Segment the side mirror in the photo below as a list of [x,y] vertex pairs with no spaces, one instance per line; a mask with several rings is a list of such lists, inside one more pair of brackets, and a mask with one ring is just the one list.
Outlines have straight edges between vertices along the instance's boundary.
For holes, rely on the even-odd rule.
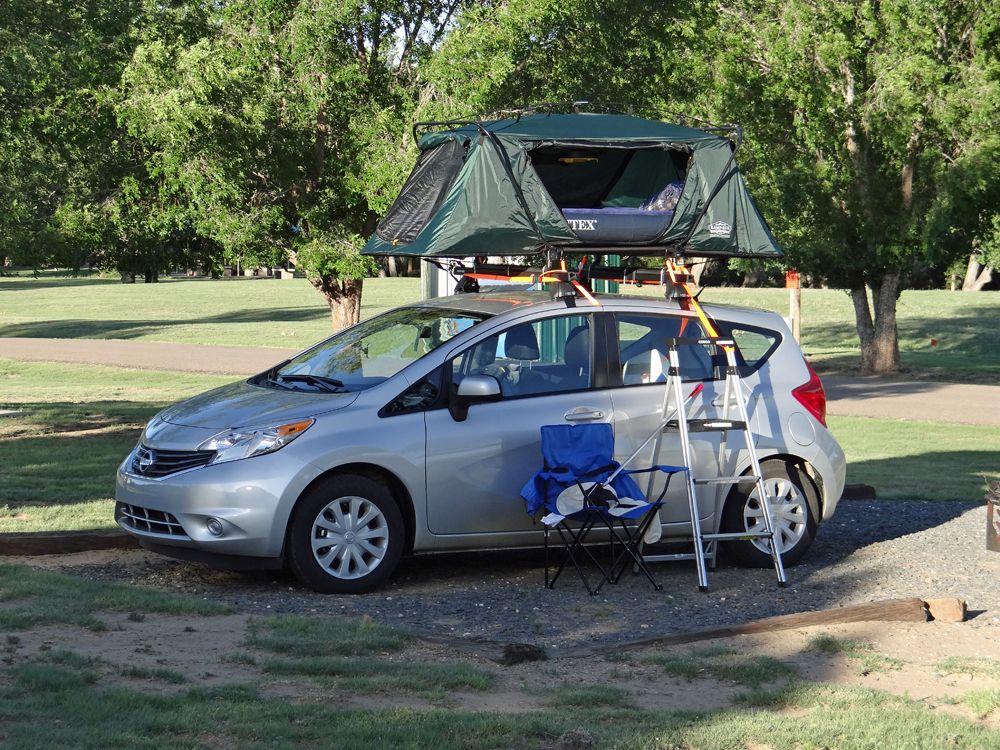
[[499,382],[496,378],[489,375],[471,375],[463,378],[459,383],[457,389],[449,400],[449,412],[455,421],[463,421],[467,418],[469,406],[474,403],[482,403],[498,401],[502,398],[502,394]]

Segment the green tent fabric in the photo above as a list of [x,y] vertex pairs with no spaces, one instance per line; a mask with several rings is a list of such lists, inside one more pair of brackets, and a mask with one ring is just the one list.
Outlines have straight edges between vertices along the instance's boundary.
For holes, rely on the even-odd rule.
[[[781,252],[749,193],[733,158],[734,142],[717,133],[626,115],[583,113],[561,114],[542,113],[500,120],[446,124],[419,139],[420,158],[400,194],[363,250],[365,254],[447,257],[531,255],[548,247],[579,251],[602,250],[632,255],[665,255],[751,257],[781,257]],[[598,224],[642,222],[655,227],[653,235],[639,239],[596,240],[581,230]],[[639,205],[672,181],[684,186],[671,215],[643,210]],[[588,223],[566,218],[570,216],[595,217]]]

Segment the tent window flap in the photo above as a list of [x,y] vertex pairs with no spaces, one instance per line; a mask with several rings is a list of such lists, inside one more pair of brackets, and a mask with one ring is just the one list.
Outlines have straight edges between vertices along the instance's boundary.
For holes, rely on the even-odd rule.
[[412,243],[420,232],[438,210],[465,161],[467,142],[449,140],[434,148],[423,151],[399,195],[375,230],[377,236],[389,243]]

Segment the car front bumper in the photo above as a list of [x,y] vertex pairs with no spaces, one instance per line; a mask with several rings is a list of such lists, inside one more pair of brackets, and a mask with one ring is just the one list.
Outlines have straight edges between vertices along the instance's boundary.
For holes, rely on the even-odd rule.
[[[202,467],[156,479],[146,478],[130,472],[131,454],[120,466],[117,474],[115,519],[121,528],[139,538],[142,545],[159,552],[174,547],[173,556],[191,559],[198,557],[180,552],[179,548],[201,551],[210,555],[275,559],[282,555],[285,530],[292,507],[301,493],[320,473],[316,466],[296,460],[284,450],[273,454]],[[261,560],[261,567],[274,567]]]

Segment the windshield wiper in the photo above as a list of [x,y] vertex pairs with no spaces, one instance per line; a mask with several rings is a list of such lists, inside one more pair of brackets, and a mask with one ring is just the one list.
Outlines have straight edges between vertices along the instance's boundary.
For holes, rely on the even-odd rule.
[[301,374],[278,374],[276,381],[299,382],[303,382],[318,386],[329,392],[342,392],[345,388],[345,384],[341,381],[335,378],[299,373]]

